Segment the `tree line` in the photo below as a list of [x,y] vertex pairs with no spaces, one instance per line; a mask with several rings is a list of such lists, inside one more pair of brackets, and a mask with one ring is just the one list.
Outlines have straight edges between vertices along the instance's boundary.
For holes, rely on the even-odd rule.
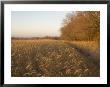
[[93,40],[98,40],[99,42],[100,34],[100,11],[75,11],[77,12],[73,12],[67,15],[65,19],[63,21],[63,26],[61,28],[61,39],[68,40],[90,40],[88,41]]

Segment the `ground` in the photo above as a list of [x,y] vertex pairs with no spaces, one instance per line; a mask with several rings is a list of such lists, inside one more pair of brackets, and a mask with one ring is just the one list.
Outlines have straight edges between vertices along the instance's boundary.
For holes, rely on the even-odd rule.
[[12,40],[11,59],[11,75],[15,77],[81,77],[95,77],[100,76],[100,63],[99,44],[96,43],[98,42],[92,41],[73,41],[55,40],[44,39],[42,40]]

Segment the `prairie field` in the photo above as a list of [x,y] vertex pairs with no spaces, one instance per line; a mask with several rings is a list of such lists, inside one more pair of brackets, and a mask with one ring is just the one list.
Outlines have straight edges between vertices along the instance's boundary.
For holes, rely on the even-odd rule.
[[99,77],[100,75],[100,49],[99,44],[95,41],[75,41],[57,40],[48,39],[30,40],[20,40],[12,39],[11,46],[11,76],[14,77]]

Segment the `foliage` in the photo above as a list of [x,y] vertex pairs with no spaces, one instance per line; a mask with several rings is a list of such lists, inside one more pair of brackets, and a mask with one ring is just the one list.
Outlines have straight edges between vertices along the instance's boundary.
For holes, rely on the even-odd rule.
[[82,11],[76,11],[78,12],[74,12],[72,13],[67,15],[67,16],[64,20],[63,25],[61,29],[61,38],[67,40],[99,40],[99,38],[100,34],[99,36],[100,28],[100,12],[98,11],[84,11],[80,12]]

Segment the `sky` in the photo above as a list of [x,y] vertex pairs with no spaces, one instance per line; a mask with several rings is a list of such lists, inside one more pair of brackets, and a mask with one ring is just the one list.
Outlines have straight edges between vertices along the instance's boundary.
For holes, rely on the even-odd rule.
[[60,36],[61,32],[60,31],[61,25],[62,27],[63,20],[69,12],[70,13],[72,12],[68,11],[64,11],[66,12],[62,11],[12,11],[11,16],[11,36],[14,37],[38,37],[53,36]]

